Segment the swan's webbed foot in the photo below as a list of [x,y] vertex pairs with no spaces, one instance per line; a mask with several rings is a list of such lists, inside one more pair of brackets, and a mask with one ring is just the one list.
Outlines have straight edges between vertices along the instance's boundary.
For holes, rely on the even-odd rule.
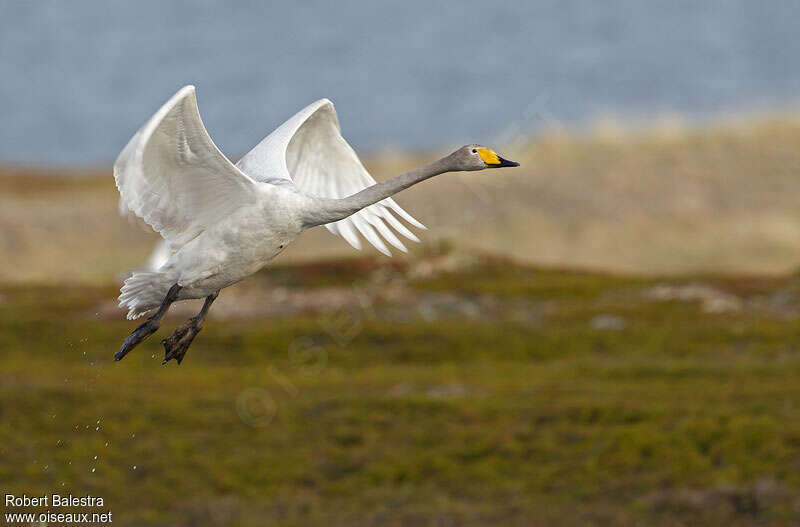
[[138,326],[123,342],[120,349],[114,354],[114,360],[119,361],[136,346],[152,334],[156,332],[159,327],[160,323],[159,319],[154,316],[149,318],[143,323]]
[[196,335],[200,332],[209,308],[218,295],[218,291],[206,297],[204,304],[199,313],[177,328],[173,332],[170,336],[161,341],[165,351],[164,359],[162,361],[162,365],[166,364],[169,360],[175,359],[180,365],[188,349]]
[[180,326],[168,337],[160,341],[164,347],[165,351],[164,359],[162,361],[162,365],[166,364],[169,360],[175,359],[179,365],[180,364],[195,336],[201,331],[202,327],[198,324],[197,317],[192,317],[185,323]]
[[157,312],[150,317],[143,323],[138,326],[123,342],[120,349],[114,355],[115,361],[119,361],[135,347],[148,337],[157,331],[160,325],[161,319],[169,308],[171,304],[176,299],[181,288],[178,284],[174,284],[169,290]]

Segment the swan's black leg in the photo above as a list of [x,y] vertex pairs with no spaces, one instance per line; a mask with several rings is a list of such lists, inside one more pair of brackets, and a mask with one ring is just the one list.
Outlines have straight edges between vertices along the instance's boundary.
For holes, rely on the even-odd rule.
[[172,303],[176,300],[179,292],[182,287],[175,283],[169,290],[157,312],[136,328],[124,341],[120,349],[115,353],[114,357],[116,361],[120,360],[136,346],[156,331],[159,327],[161,319],[167,311]]
[[174,359],[180,364],[194,338],[200,331],[205,318],[210,307],[220,292],[218,291],[206,297],[203,306],[198,314],[176,329],[169,337],[161,340],[165,350],[165,354],[162,364],[166,364],[169,360]]

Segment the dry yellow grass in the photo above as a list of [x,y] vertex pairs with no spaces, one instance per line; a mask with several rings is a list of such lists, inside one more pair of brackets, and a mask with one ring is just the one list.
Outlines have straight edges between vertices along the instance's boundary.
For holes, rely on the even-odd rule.
[[[500,149],[523,164],[521,169],[447,175],[404,192],[398,200],[432,229],[422,236],[427,244],[445,239],[455,244],[505,254],[529,263],[614,270],[649,274],[707,271],[779,273],[794,270],[800,259],[800,119],[759,119],[696,130],[670,125],[632,134],[609,127],[582,137],[552,134],[527,144]],[[117,215],[117,195],[109,170],[82,175],[68,175],[4,173],[0,178],[0,282],[56,282],[105,283],[143,261],[155,237]],[[282,262],[350,254],[352,249],[320,228],[304,236],[280,258]],[[367,161],[379,180],[429,160],[433,155],[383,155]]]

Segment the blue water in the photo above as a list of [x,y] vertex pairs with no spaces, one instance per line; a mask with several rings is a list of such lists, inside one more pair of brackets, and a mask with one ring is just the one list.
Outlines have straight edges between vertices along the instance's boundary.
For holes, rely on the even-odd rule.
[[550,0],[508,3],[471,0],[445,3],[420,0],[397,2],[296,1],[272,3],[252,1],[174,2],[159,0],[95,1],[0,1],[0,162],[43,164],[96,163],[112,161],[133,132],[182,84],[197,84],[201,113],[212,136],[225,153],[243,153],[297,109],[318,98],[327,96],[335,102],[346,137],[360,150],[402,147],[422,148],[501,140],[510,134],[559,123],[580,124],[600,114],[645,117],[667,112],[701,119],[721,113],[795,105],[800,98],[800,3],[796,2],[615,0],[603,2]]

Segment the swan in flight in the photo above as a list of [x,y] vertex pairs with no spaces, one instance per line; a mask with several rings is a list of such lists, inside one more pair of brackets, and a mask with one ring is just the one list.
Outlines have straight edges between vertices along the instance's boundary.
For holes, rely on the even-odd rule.
[[180,364],[219,291],[258,271],[306,229],[321,225],[360,249],[360,234],[381,253],[391,255],[383,240],[403,252],[406,248],[390,227],[413,242],[419,240],[397,217],[416,227],[426,228],[391,200],[391,195],[431,177],[448,172],[519,166],[481,145],[467,145],[436,161],[377,184],[342,135],[333,104],[325,98],[311,104],[286,121],[235,164],[221,153],[206,131],[199,114],[194,86],[186,86],[169,99],[130,140],[115,162],[113,172],[124,208],[142,219],[163,237],[169,257],[157,269],[134,273],[124,282],[119,299],[130,320],[155,312],[129,335],[114,356],[117,361],[159,328],[160,321],[174,301],[205,298],[201,311],[162,341],[166,352],[162,364],[174,358]]

